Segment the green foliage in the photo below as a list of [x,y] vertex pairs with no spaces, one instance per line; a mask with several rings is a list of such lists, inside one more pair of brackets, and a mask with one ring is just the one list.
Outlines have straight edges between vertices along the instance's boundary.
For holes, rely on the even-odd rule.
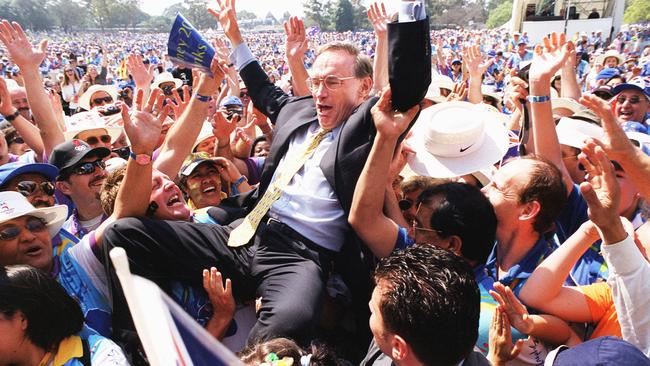
[[244,10],[240,10],[242,11],[237,11],[237,19],[240,20],[253,20],[257,18],[257,17],[254,13]]
[[314,24],[319,26],[323,30],[329,30],[331,22],[330,15],[331,4],[329,1],[315,0],[306,0],[303,4],[303,8],[305,15],[308,24]]
[[171,29],[172,23],[171,19],[165,16],[151,16],[139,25],[144,28],[151,29],[158,32],[168,33]]
[[340,32],[344,31],[348,31],[354,29],[354,13],[352,3],[348,0],[339,0],[337,5],[336,10],[334,17],[334,26],[336,31]]
[[498,27],[504,24],[511,18],[513,5],[511,0],[509,0],[502,3],[489,13],[488,18],[485,25],[489,28],[493,28]]
[[626,9],[624,15],[624,21],[626,24],[642,22],[650,20],[650,1],[646,0],[633,0],[630,4]]

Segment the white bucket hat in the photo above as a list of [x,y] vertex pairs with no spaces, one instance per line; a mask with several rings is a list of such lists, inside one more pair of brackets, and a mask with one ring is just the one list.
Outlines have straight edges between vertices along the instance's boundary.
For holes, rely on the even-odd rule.
[[172,77],[174,76],[169,72],[163,72],[156,76],[151,86],[153,88],[159,88],[161,83],[169,82],[173,82],[175,85],[175,89],[179,88],[183,85],[183,81],[180,79]]
[[209,122],[204,122],[197,138],[194,143],[191,151],[194,152],[194,151],[199,144],[204,140],[213,136],[214,137],[212,124]]
[[93,85],[88,88],[84,94],[79,97],[79,103],[78,101],[79,106],[87,111],[91,110],[90,103],[92,95],[100,91],[104,91],[112,97],[114,102],[117,101],[117,87],[113,85]]
[[570,110],[574,114],[586,108],[579,103],[575,100],[571,98],[565,97],[560,97],[558,98],[552,98],[551,101],[552,109],[556,109],[561,108]]
[[441,88],[446,89],[453,91],[455,84],[451,78],[445,75],[439,74],[433,74],[432,72],[431,78],[432,80],[430,84],[430,88],[433,87]]
[[422,111],[413,128],[413,137],[409,139],[409,143],[416,153],[410,157],[408,163],[411,170],[420,175],[442,178],[456,177],[486,169],[501,160],[508,150],[509,142],[508,131],[495,114],[488,111],[484,108],[467,102],[454,101],[436,105]]
[[67,217],[68,209],[66,205],[56,205],[51,207],[41,208],[36,208],[30,204],[28,200],[20,193],[12,191],[4,191],[0,193],[0,224],[5,222],[22,216],[29,215],[43,219],[46,223],[50,237],[54,237],[60,230]]
[[611,49],[607,51],[603,54],[599,55],[595,60],[595,64],[598,65],[603,65],[605,60],[610,57],[614,57],[618,59],[618,64],[624,63],[624,59],[622,55],[615,50]]
[[562,117],[556,127],[556,132],[558,137],[559,143],[565,145],[580,149],[584,146],[584,141],[589,138],[601,138],[604,133],[603,129],[597,125],[580,120],[567,117]]
[[78,134],[83,131],[95,129],[105,129],[111,137],[111,142],[116,141],[120,136],[123,128],[115,126],[107,126],[105,120],[96,111],[90,111],[88,112],[83,112],[77,113],[72,116],[65,119],[65,124],[66,130],[64,133],[64,137],[66,141],[72,140]]

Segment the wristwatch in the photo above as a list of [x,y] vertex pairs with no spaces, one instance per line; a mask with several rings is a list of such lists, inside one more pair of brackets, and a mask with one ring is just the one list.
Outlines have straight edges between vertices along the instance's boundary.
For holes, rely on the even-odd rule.
[[15,112],[9,115],[3,117],[8,121],[11,122],[14,120],[20,115],[20,111],[18,110],[15,111]]
[[150,155],[144,154],[138,154],[136,155],[132,150],[130,153],[130,158],[134,160],[138,165],[140,165],[144,166],[150,164],[152,160]]

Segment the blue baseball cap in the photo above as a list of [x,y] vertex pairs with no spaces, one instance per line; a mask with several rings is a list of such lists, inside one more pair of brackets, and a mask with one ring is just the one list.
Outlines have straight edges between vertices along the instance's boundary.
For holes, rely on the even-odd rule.
[[623,83],[618,85],[612,89],[612,94],[616,95],[625,90],[632,89],[637,90],[643,93],[650,100],[650,81],[648,77],[636,77],[625,83]]
[[596,77],[596,80],[607,80],[615,76],[619,76],[620,74],[620,70],[616,68],[605,68],[598,73]]
[[33,173],[42,175],[51,181],[55,180],[59,173],[59,169],[54,165],[42,163],[34,163],[15,162],[9,163],[0,166],[0,188],[15,177],[22,174]]
[[[545,364],[556,366],[607,366],[611,365],[642,366],[650,366],[650,360],[637,348],[633,345],[617,337],[607,336],[590,340],[571,348],[562,347],[549,353]],[[551,358],[550,363],[548,358]]]
[[489,50],[487,53],[488,56],[491,57],[495,57],[496,55],[496,51],[494,50]]
[[648,130],[646,126],[639,122],[632,121],[628,121],[621,124],[622,129],[626,132],[637,132],[645,134],[648,134]]
[[235,105],[243,107],[243,103],[242,103],[241,99],[235,96],[230,95],[226,97],[220,102],[220,105],[221,107],[229,105]]

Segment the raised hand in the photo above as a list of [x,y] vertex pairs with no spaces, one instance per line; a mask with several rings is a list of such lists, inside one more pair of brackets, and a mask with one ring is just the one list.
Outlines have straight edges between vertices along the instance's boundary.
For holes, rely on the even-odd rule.
[[454,88],[451,93],[447,96],[447,101],[462,101],[466,100],[466,99],[468,92],[465,82],[460,82],[455,84]]
[[129,54],[127,60],[127,70],[132,76],[137,88],[146,89],[153,80],[153,69],[155,65],[151,64],[147,66],[144,65],[142,57],[134,54]]
[[129,117],[128,108],[123,102],[119,101],[115,104],[121,108],[125,131],[131,143],[131,148],[136,155],[140,153],[149,154],[153,153],[159,139],[162,129],[162,125],[171,110],[171,106],[168,104],[163,107],[164,96],[159,89],[155,89],[150,95],[146,103],[143,103],[144,93],[142,89],[137,89],[135,101],[135,109]]
[[224,283],[221,273],[214,266],[209,270],[203,269],[203,286],[207,294],[213,309],[213,314],[206,328],[214,336],[219,339],[223,337],[234,315],[236,307],[235,299],[232,294],[232,284],[230,279],[226,279]]
[[238,26],[235,7],[235,0],[217,0],[217,9],[211,8],[207,9],[218,21],[223,28],[224,32],[231,42],[233,47],[236,47],[243,42],[240,30]]
[[184,85],[182,88],[183,94],[183,99],[180,95],[177,90],[173,88],[172,93],[174,100],[171,104],[172,111],[176,120],[180,117],[187,107],[190,101],[190,94],[188,85]]
[[543,47],[539,44],[535,46],[533,59],[529,71],[529,79],[532,81],[551,79],[556,72],[564,65],[568,58],[571,50],[575,46],[570,42],[567,43],[564,33],[557,34],[553,32],[550,39],[546,36],[543,40]]
[[12,114],[16,112],[16,108],[13,106],[11,98],[4,78],[0,78],[0,112],[3,116],[7,116]]
[[631,142],[619,124],[613,112],[611,107],[607,102],[596,96],[591,94],[585,94],[580,98],[580,102],[594,112],[601,118],[604,134],[600,140],[594,141],[601,146],[607,155],[614,160],[618,161],[634,153],[635,147]]
[[524,334],[528,334],[532,331],[533,323],[526,308],[516,297],[510,288],[498,282],[494,283],[494,291],[490,291],[490,295],[498,302],[503,311],[506,315],[510,324],[519,331]]
[[587,174],[586,181],[580,184],[580,191],[588,205],[588,215],[591,221],[599,228],[610,224],[619,217],[618,210],[620,198],[620,190],[612,164],[602,148],[596,144],[593,140],[589,139],[582,149],[582,153],[578,157],[579,161],[584,167]]
[[0,27],[0,40],[6,47],[12,60],[22,69],[37,69],[47,55],[47,40],[42,40],[36,48],[32,46],[22,28],[18,23],[14,22],[10,23],[6,20],[2,20]]
[[523,348],[523,340],[518,340],[513,346],[512,339],[511,329],[508,317],[502,307],[499,305],[495,310],[489,330],[489,352],[487,357],[493,366],[500,366],[504,365],[509,361],[517,357]]
[[487,68],[495,61],[492,59],[485,60],[480,50],[480,45],[475,45],[467,48],[463,51],[463,63],[464,61],[472,78],[477,77],[480,81],[481,76],[487,71]]
[[286,37],[285,46],[285,50],[287,58],[303,58],[308,48],[308,41],[305,30],[304,22],[296,16],[291,16],[289,20],[284,22],[284,28]]
[[373,2],[370,6],[367,12],[368,18],[372,25],[373,29],[377,36],[385,36],[387,33],[387,25],[391,20],[389,15],[387,14],[385,6],[383,2]]
[[227,62],[223,59],[218,59],[216,55],[211,62],[210,68],[212,73],[212,77],[207,73],[197,71],[199,76],[198,81],[195,85],[195,90],[200,94],[206,96],[213,96],[218,90],[219,86],[223,80],[228,69]]
[[379,134],[389,138],[397,139],[408,127],[419,110],[419,105],[414,106],[406,112],[399,112],[392,109],[392,101],[391,103],[392,93],[390,87],[386,87],[381,93],[380,97],[376,104],[372,107],[371,112],[376,129]]
[[229,48],[226,40],[221,37],[216,37],[213,41],[213,45],[217,54],[220,59],[228,59],[230,53],[230,49]]
[[232,119],[228,119],[225,109],[220,109],[215,113],[214,118],[212,124],[213,130],[213,134],[221,141],[229,140],[230,136],[235,129],[240,118],[238,114],[233,115]]

